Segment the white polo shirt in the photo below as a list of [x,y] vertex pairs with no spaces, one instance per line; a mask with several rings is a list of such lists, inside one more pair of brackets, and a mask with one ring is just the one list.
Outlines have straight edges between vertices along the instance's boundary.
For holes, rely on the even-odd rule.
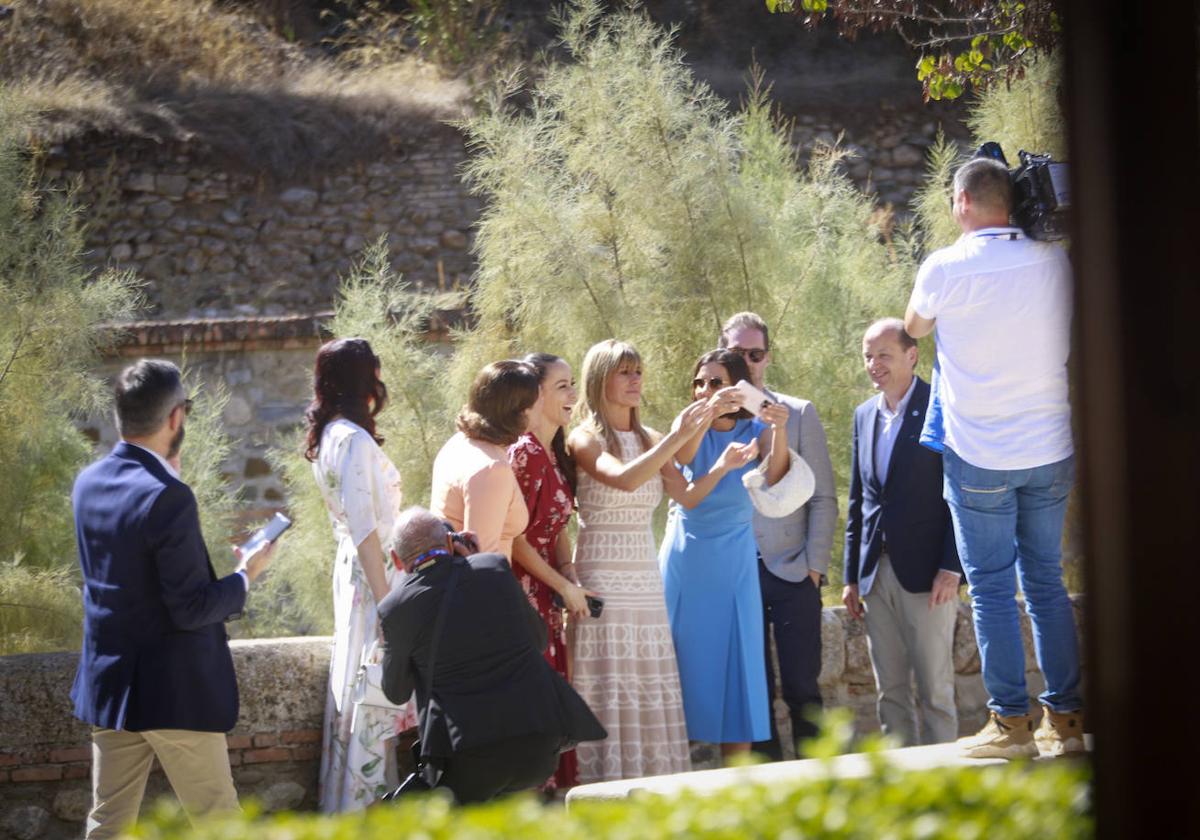
[[1018,228],[986,228],[964,235],[953,245],[929,255],[919,270],[910,304],[920,317],[936,320],[937,353],[940,366],[940,397],[944,418],[945,444],[966,462],[985,469],[1020,470],[1062,461],[1073,453],[1067,371],[1072,307],[1071,268],[1064,250],[1057,246],[1028,239]]

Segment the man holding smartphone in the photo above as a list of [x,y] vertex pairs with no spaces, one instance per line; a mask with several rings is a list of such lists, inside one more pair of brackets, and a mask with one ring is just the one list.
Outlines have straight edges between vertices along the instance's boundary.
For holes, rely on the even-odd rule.
[[93,727],[93,806],[85,827],[89,840],[118,836],[136,819],[150,769],[156,756],[188,817],[238,808],[224,736],[238,717],[238,692],[224,622],[242,612],[249,584],[267,568],[273,549],[270,544],[245,556],[237,572],[218,579],[208,558],[193,491],[178,477],[178,458],[190,405],[177,366],[167,361],[141,360],[118,375],[115,392],[116,425],[122,439],[109,454],[81,472],[72,495],[83,584],[83,648],[71,696],[76,717]]
[[[807,462],[814,475],[815,489],[809,501],[794,513],[782,518],[768,518],[755,513],[754,530],[759,550],[759,573],[768,648],[766,658],[769,696],[775,695],[775,680],[769,646],[772,626],[779,660],[782,695],[789,708],[794,739],[812,738],[817,730],[811,716],[823,706],[817,680],[821,669],[821,587],[828,569],[838,513],[834,477],[823,427],[812,402],[769,390],[765,383],[765,372],[771,361],[768,326],[756,313],[744,312],[731,316],[722,327],[718,346],[743,356],[749,368],[753,385],[788,408],[787,444]],[[771,741],[755,743],[752,748],[778,761],[783,757],[773,713]]]

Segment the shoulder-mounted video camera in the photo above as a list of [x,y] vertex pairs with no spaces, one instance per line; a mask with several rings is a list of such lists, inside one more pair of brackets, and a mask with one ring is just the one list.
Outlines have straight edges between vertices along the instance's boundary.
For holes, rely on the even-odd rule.
[[[1014,223],[1033,239],[1043,241],[1061,240],[1069,235],[1070,188],[1068,163],[1051,159],[1050,154],[1033,154],[1021,149],[1019,153],[1020,165],[1015,171],[1010,168],[1013,191],[1012,218]],[[990,141],[980,146],[974,157],[988,157],[1010,166],[998,142]]]

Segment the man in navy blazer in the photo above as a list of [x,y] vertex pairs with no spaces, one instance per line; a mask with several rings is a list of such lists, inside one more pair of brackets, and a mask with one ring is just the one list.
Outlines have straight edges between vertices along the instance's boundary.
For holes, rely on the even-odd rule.
[[[900,739],[906,745],[952,741],[958,737],[952,646],[961,569],[948,507],[943,499],[941,455],[918,444],[929,398],[930,386],[914,374],[918,347],[898,318],[884,318],[871,325],[863,338],[864,367],[878,393],[855,410],[850,491],[845,540],[843,601],[853,618],[865,618],[870,654],[878,689],[878,713],[883,731]],[[914,707],[911,685],[915,674],[918,700]]]
[[83,582],[83,649],[71,694],[76,717],[93,726],[93,807],[86,822],[88,839],[114,837],[136,819],[153,758],[157,757],[184,809],[192,816],[238,808],[224,734],[234,726],[238,715],[237,685],[224,622],[242,611],[249,585],[269,563],[270,547],[245,558],[236,573],[217,579],[205,548],[194,495],[178,475],[178,457],[190,405],[177,366],[165,361],[142,360],[121,372],[115,388],[115,417],[121,440],[109,454],[80,472],[72,496]]

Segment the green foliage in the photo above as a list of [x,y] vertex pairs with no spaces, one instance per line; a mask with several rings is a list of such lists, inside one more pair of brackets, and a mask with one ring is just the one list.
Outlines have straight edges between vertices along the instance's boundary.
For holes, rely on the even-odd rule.
[[[430,316],[439,301],[414,294],[390,267],[385,237],[369,247],[342,283],[333,318],[326,326],[334,337],[361,337],[367,339],[381,360],[382,378],[388,386],[389,404],[377,417],[377,431],[385,437],[383,448],[401,473],[403,504],[428,504],[433,457],[453,431],[451,417],[458,402],[448,397],[445,378],[447,359],[440,349],[424,339]],[[332,569],[336,551],[329,516],[315,482],[311,464],[303,456],[303,432],[288,447],[272,454],[282,470],[294,526],[284,535],[264,586],[252,603],[251,625],[254,635],[332,632]]]
[[230,573],[238,563],[231,547],[238,504],[237,496],[231,492],[222,468],[233,448],[225,429],[223,413],[230,395],[223,382],[218,380],[205,387],[184,358],[182,368],[185,385],[194,402],[186,423],[185,440],[181,452],[181,477],[190,486],[197,500],[202,530],[210,557],[219,575]]
[[569,811],[553,806],[543,806],[526,796],[456,810],[439,796],[425,796],[355,814],[332,817],[291,813],[262,817],[253,813],[206,821],[193,829],[179,812],[160,808],[153,818],[135,828],[135,835],[150,840],[232,840],[261,837],[294,840],[336,840],[363,837],[479,838],[521,838],[525,840],[572,840],[698,838],[895,838],[902,840],[944,837],[1007,840],[1048,837],[1064,840],[1091,837],[1095,827],[1089,800],[1087,764],[1062,761],[902,772],[875,758],[873,774],[865,778],[825,778],[769,784],[738,784],[706,796],[688,792],[673,796],[643,795],[620,801],[589,801],[573,804]]
[[[5,594],[0,600],[0,650],[34,650],[43,645],[59,645],[71,635],[62,616],[72,615],[77,635],[78,595],[68,568],[75,564],[69,498],[73,476],[89,457],[90,448],[70,420],[75,412],[102,410],[107,400],[102,381],[90,372],[110,334],[96,328],[101,323],[129,317],[141,300],[132,276],[109,273],[92,279],[79,261],[84,242],[77,210],[69,195],[39,190],[25,150],[30,112],[11,92],[0,86],[0,248],[0,473],[6,477],[0,492],[0,589]],[[74,606],[69,608],[63,592],[73,592]]]
[[940,0],[936,2],[915,2],[904,0],[764,0],[769,11],[799,14],[813,28],[828,16],[843,36],[853,40],[862,32],[894,31],[922,54],[915,67],[926,99],[956,99],[969,89],[988,91],[1001,81],[1007,84],[1024,76],[1040,57],[1053,53],[1060,43],[1062,27],[1052,0]]
[[488,202],[476,236],[479,268],[472,301],[479,325],[461,339],[453,368],[454,391],[459,394],[484,363],[533,351],[552,351],[578,367],[588,346],[609,336],[632,342],[646,361],[645,403],[648,422],[661,429],[687,403],[693,363],[700,354],[716,345],[720,323],[738,310],[756,310],[772,327],[771,386],[812,400],[819,407],[843,489],[853,407],[870,392],[859,361],[859,344],[865,325],[879,316],[902,313],[913,271],[906,250],[884,239],[873,204],[840,173],[837,149],[817,148],[805,170],[797,166],[786,127],[774,119],[765,91],[755,84],[743,113],[735,114],[689,71],[666,33],[634,11],[602,17],[599,2],[580,2],[562,21],[563,41],[572,61],[543,68],[526,109],[510,104],[519,87],[511,83],[496,92],[482,111],[464,124],[473,152],[466,176]]
[[22,563],[22,557],[18,554],[9,561],[0,562],[0,655],[6,655],[78,648],[81,630],[82,604],[76,567],[64,565],[51,569],[36,568]]
[[410,11],[407,17],[411,30],[426,55],[440,64],[456,67],[478,60],[497,49],[500,44],[500,33],[493,21],[504,5],[504,0],[409,0]]
[[1061,55],[1051,54],[1028,66],[1023,78],[1006,85],[995,85],[982,92],[969,112],[968,123],[979,143],[992,138],[1000,142],[1010,163],[1017,166],[1017,152],[1022,149],[1040,153],[1046,152],[1063,161],[1068,155],[1065,117],[1061,110],[1062,88]]
[[505,45],[494,19],[504,6],[504,0],[412,0],[402,5],[389,0],[337,0],[336,9],[325,9],[321,16],[328,21],[336,21],[335,33],[323,41],[337,51],[337,59],[354,67],[373,67],[397,62],[413,52],[411,47],[415,44],[430,61],[453,70],[496,56]]

